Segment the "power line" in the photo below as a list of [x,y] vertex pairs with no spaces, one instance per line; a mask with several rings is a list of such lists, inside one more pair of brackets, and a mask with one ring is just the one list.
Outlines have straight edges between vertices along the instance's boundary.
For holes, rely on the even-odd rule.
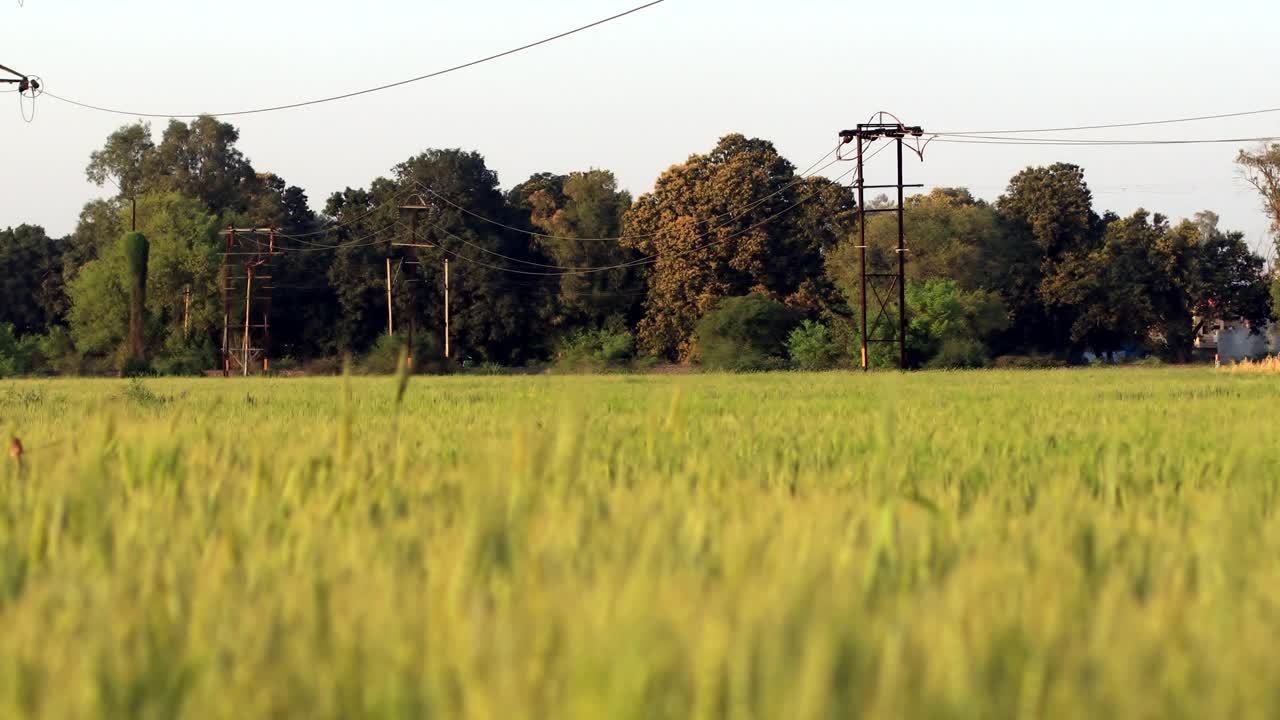
[[1069,132],[1102,129],[1109,129],[1154,126],[1195,122],[1280,113],[1280,108],[1266,108],[1257,110],[1148,121],[1086,125],[1030,129],[1016,129],[977,131],[941,132],[933,134],[944,136],[951,135],[1002,135],[1029,134],[1047,132]]
[[[537,275],[548,274],[552,275],[583,274],[601,272],[648,264],[645,260],[657,260],[660,256],[656,254],[639,260],[614,266],[598,267],[575,267],[545,264],[513,257],[493,251],[458,236],[442,228],[438,225],[432,223],[431,227],[459,242],[481,252],[513,263],[546,270],[561,271],[554,273],[538,273],[518,271],[511,271]],[[726,241],[758,227],[812,199],[812,195],[780,212],[770,216],[762,223],[730,236]],[[753,203],[748,209],[811,177],[813,175],[797,179],[783,188]],[[727,223],[698,236],[698,239],[705,239],[728,225]],[[871,159],[890,145],[884,145],[866,159]],[[850,174],[852,170],[840,176],[837,181]],[[647,236],[655,236],[662,233],[652,233]],[[735,217],[741,217],[742,213],[738,213]],[[412,243],[405,246],[414,246]]]
[[[619,242],[625,240],[645,239],[654,237],[660,233],[649,233],[598,238],[580,238],[547,234],[512,226],[476,213],[450,200],[423,183],[417,183],[421,189],[451,207],[480,221],[511,231],[529,235],[544,240],[592,242]],[[697,221],[696,225],[711,224],[722,218],[733,220],[787,190],[834,165],[838,161],[833,161],[818,169],[814,169],[838,151],[838,147],[825,155],[800,173],[797,179],[774,192],[756,200],[738,212],[729,212],[713,216],[709,219]]]
[[536,48],[618,20],[661,4],[666,0],[653,0],[647,3],[609,17],[515,48],[447,68],[404,80],[333,96],[261,108],[213,113],[184,114],[168,113],[145,113],[128,111],[96,105],[57,95],[51,92],[46,93],[51,97],[65,103],[100,112],[138,117],[191,119],[204,116],[227,117],[259,114],[299,108],[337,101],[378,92],[438,77],[487,63]]
[[[527,276],[548,277],[561,277],[571,275],[584,275],[655,264],[659,261],[682,257],[697,251],[724,244],[765,226],[774,220],[817,197],[817,193],[811,194],[782,210],[769,216],[757,223],[725,237],[672,253],[657,253],[632,261],[609,266],[586,268],[573,268],[561,267],[559,272],[528,271],[486,263],[442,247],[439,248],[442,252],[472,264],[498,271]],[[473,247],[473,244],[438,226],[431,226],[446,236]],[[838,182],[856,171],[856,166],[836,178],[832,182]],[[710,233],[699,237],[709,237]],[[515,261],[516,259],[499,256]]]
[[403,188],[394,193],[390,197],[359,216],[341,222],[331,221],[326,226],[314,231],[295,234],[286,234],[280,233],[276,236],[299,241],[304,238],[325,234],[336,230],[354,225],[383,209],[397,203],[410,192],[410,188]]
[[1104,140],[1095,140],[1060,138],[1003,138],[986,135],[966,134],[947,134],[934,137],[931,142],[962,144],[980,144],[1014,146],[1158,146],[1212,144],[1238,144],[1254,142],[1271,142],[1280,141],[1280,136],[1198,139],[1180,139],[1158,140],[1154,139]]

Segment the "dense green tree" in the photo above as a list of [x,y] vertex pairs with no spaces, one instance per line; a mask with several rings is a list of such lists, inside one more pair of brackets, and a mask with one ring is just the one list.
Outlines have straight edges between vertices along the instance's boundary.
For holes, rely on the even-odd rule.
[[909,282],[907,289],[909,362],[918,366],[949,367],[978,367],[986,365],[989,360],[988,341],[991,336],[1007,328],[1009,320],[1004,304],[996,292],[980,289],[964,290],[956,281],[936,278]]
[[158,167],[156,147],[152,139],[150,124],[140,121],[122,127],[109,136],[103,148],[92,153],[86,172],[88,179],[100,187],[109,182],[117,188],[120,198],[131,206],[130,228],[136,228],[136,205],[138,197],[156,185]]
[[4,271],[0,276],[0,323],[12,324],[18,336],[43,333],[50,326],[61,321],[66,309],[62,265],[68,241],[49,238],[42,226],[20,225],[0,231],[0,266]]
[[163,188],[202,201],[210,213],[221,216],[248,211],[254,204],[254,196],[264,190],[262,179],[258,177],[250,162],[236,146],[240,132],[232,125],[205,115],[188,123],[178,120],[171,120],[163,133],[161,141],[156,149],[157,183]]
[[[729,134],[707,155],[696,155],[663,173],[652,192],[639,197],[626,217],[627,244],[653,260],[644,317],[638,327],[641,343],[646,352],[673,359],[688,359],[693,353],[695,324],[723,298],[755,293],[785,303],[811,305],[821,292],[810,285],[821,278],[823,255],[845,232],[836,225],[849,207],[848,191],[821,180],[798,181],[793,165],[777,153],[771,142]],[[826,213],[816,209],[808,215],[788,212],[800,204],[812,202],[817,207],[831,206]]]
[[150,246],[148,241],[142,233],[130,232],[123,238],[129,293],[129,326],[127,336],[127,356],[130,363],[142,363],[146,361],[145,329],[146,295]]
[[536,239],[537,246],[555,265],[565,268],[615,268],[604,272],[566,273],[558,277],[559,287],[549,298],[545,314],[553,328],[601,327],[609,317],[620,316],[633,322],[638,320],[644,280],[643,267],[625,266],[639,259],[639,252],[613,239],[622,235],[624,217],[631,204],[631,194],[619,189],[614,174],[601,169],[559,176],[545,173],[535,175],[508,193],[509,201],[530,213],[530,222],[541,233]]
[[[215,336],[220,318],[220,294],[218,284],[220,261],[217,243],[217,221],[199,201],[173,193],[155,193],[142,196],[138,203],[138,224],[148,241],[146,311],[147,322],[143,326],[146,347],[172,350],[182,347],[184,336],[189,335],[194,343]],[[103,248],[95,259],[85,264],[67,286],[71,306],[68,317],[77,348],[88,355],[118,360],[128,338],[130,312],[129,261],[121,243]],[[187,288],[191,289],[189,306],[187,300]]]
[[995,267],[1004,269],[991,280],[999,288],[1011,313],[1011,329],[1000,344],[1025,350],[1063,351],[1071,347],[1076,314],[1072,305],[1047,300],[1042,289],[1045,281],[1061,271],[1060,263],[1069,252],[1075,257],[1087,254],[1098,246],[1105,222],[1093,210],[1093,199],[1080,166],[1059,163],[1046,167],[1028,168],[1014,177],[996,205],[1005,229],[1004,242],[994,255]]
[[132,203],[128,205],[129,213],[122,213],[122,204],[118,198],[93,200],[86,204],[81,211],[76,228],[68,240],[64,256],[63,271],[64,279],[69,282],[87,262],[98,258],[103,248],[109,248],[117,243],[123,232],[129,229],[132,212]]
[[762,295],[753,293],[745,296],[721,299],[696,325],[696,347],[701,360],[707,366],[715,369],[737,371],[763,370],[782,366],[782,357],[786,354],[789,335],[801,320],[802,312]]
[[[336,328],[338,346],[362,352],[387,330],[385,262],[389,256],[395,261],[393,301],[399,334],[414,326],[419,337],[430,337],[435,346],[442,342],[444,280],[441,263],[447,256],[451,262],[451,353],[454,359],[500,362],[522,362],[548,355],[548,338],[538,316],[539,301],[555,288],[551,259],[540,252],[529,230],[522,229],[528,214],[508,205],[498,187],[498,178],[478,153],[455,150],[429,150],[394,167],[393,179],[378,178],[367,190],[349,190],[331,197],[325,212],[342,224],[326,241],[340,247],[329,275],[342,311]],[[437,202],[421,219],[416,244],[433,247],[411,249],[393,247],[392,240],[409,241],[409,221],[400,221],[397,207],[409,193],[428,188],[459,207]]]

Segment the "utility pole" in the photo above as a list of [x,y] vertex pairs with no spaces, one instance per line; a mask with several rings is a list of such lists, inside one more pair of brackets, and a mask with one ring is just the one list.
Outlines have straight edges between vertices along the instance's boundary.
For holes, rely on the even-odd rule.
[[252,296],[253,274],[254,266],[250,263],[246,263],[245,322],[244,327],[242,348],[243,356],[242,364],[243,374],[246,378],[249,373],[250,331],[251,316],[250,315]]
[[[223,332],[222,336],[223,376],[229,377],[234,373],[246,376],[250,374],[250,363],[260,357],[263,373],[269,369],[271,294],[274,289],[269,265],[278,253],[275,247],[277,232],[276,228],[231,228],[223,231],[226,240],[222,266]],[[233,321],[233,298],[237,296],[241,279],[244,283],[244,300],[243,325],[238,327],[239,315]],[[189,329],[191,292],[188,286],[184,299],[184,330]],[[261,310],[261,325],[254,325],[252,321],[255,298]],[[238,337],[240,345],[236,349],[230,345],[231,337]]]
[[387,311],[387,332],[388,336],[394,336],[392,290],[391,257],[386,257],[386,289]]
[[447,361],[451,357],[450,334],[450,283],[449,260],[447,256],[443,260],[444,266],[444,356]]
[[[870,371],[870,344],[898,344],[900,370],[908,369],[905,275],[907,252],[905,230],[905,189],[924,187],[919,184],[905,184],[903,162],[905,137],[923,137],[924,131],[919,126],[909,127],[899,122],[884,122],[889,113],[880,113],[873,118],[880,121],[856,125],[856,129],[841,131],[842,144],[856,143],[856,185],[857,189],[860,284],[861,365],[864,372]],[[868,272],[867,215],[889,212],[895,213],[897,224],[896,271]],[[897,155],[897,180],[895,184],[867,185],[865,177],[866,149],[880,139],[895,142]],[[892,208],[867,208],[866,189],[893,189],[897,191],[897,206]],[[893,332],[890,309],[896,289],[897,299],[897,333]],[[872,322],[868,322],[869,293],[879,308]]]
[[191,288],[192,286],[188,285],[184,287],[184,311],[183,316],[184,338],[189,337],[190,323]]
[[[396,244],[403,247],[422,248],[434,248],[438,246],[428,243],[419,243],[417,239],[418,217],[421,212],[427,212],[432,210],[433,206],[419,195],[415,195],[406,205],[399,206],[402,213],[408,213],[410,220],[410,242]],[[443,333],[444,347],[444,359],[451,359],[451,322],[450,269],[448,257],[446,253],[443,262],[444,298],[444,329]]]

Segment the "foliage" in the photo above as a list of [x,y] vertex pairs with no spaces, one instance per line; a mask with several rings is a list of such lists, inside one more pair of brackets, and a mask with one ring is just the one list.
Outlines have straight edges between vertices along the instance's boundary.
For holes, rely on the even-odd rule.
[[42,227],[20,224],[17,228],[0,229],[0,268],[5,269],[0,275],[0,323],[11,323],[19,335],[38,334],[60,321],[66,309],[65,292],[63,285],[63,257],[67,245],[66,241],[49,238]]
[[[536,174],[505,194],[481,154],[459,150],[427,149],[365,185],[330,195],[319,216],[301,189],[256,168],[239,148],[240,129],[214,117],[169,121],[157,139],[142,121],[118,129],[88,159],[89,180],[120,192],[86,204],[71,236],[50,239],[40,227],[23,225],[0,232],[0,267],[22,269],[0,278],[0,322],[10,322],[26,347],[28,372],[118,369],[140,337],[161,372],[195,373],[221,339],[223,315],[218,229],[229,224],[281,228],[272,269],[271,354],[310,361],[369,352],[386,332],[386,261],[393,259],[391,299],[397,332],[425,346],[413,353],[423,371],[443,372],[444,259],[451,260],[452,354],[470,362],[514,366],[546,363],[575,328],[594,328],[619,315],[648,361],[697,359],[697,323],[725,298],[758,294],[796,310],[797,318],[822,322],[841,356],[860,345],[858,272],[862,244],[851,190],[820,177],[802,178],[769,141],[734,134],[669,169],[635,203],[608,169]],[[1061,163],[1019,171],[998,201],[989,204],[962,188],[940,188],[905,200],[911,322],[910,361],[915,367],[985,364],[991,356],[1042,354],[1071,359],[1123,350],[1188,361],[1200,330],[1212,322],[1241,320],[1258,329],[1280,304],[1269,305],[1264,265],[1238,233],[1222,229],[1208,210],[1178,223],[1142,210],[1126,218],[1096,211],[1083,168]],[[134,225],[150,242],[144,322],[130,325],[128,263],[118,238]],[[1276,145],[1240,153],[1239,163],[1273,217],[1280,190]],[[887,213],[870,216],[866,226],[867,268],[875,273],[896,269],[897,218]],[[413,194],[431,198],[413,239],[397,207]],[[63,325],[76,346],[46,354],[39,344]],[[869,361],[875,367],[897,365],[896,351],[888,344],[872,344]],[[244,311],[242,294],[231,293],[229,311],[238,318]],[[872,206],[893,207],[882,196]]]
[[13,325],[8,323],[0,323],[0,377],[11,377],[24,373],[27,362],[18,339],[15,334]]
[[1280,248],[1280,143],[1271,143],[1251,152],[1244,150],[1240,151],[1237,160],[1244,172],[1245,178],[1258,192],[1263,202],[1264,208],[1272,223],[1272,230],[1276,235],[1277,247]]
[[611,316],[620,315],[633,321],[639,320],[643,281],[642,268],[628,265],[641,258],[637,251],[610,240],[623,235],[623,221],[632,200],[629,193],[619,189],[613,172],[595,169],[566,175],[538,174],[509,192],[508,199],[513,205],[529,211],[529,222],[546,236],[538,235],[537,244],[554,265],[564,268],[615,268],[604,272],[563,274],[558,280],[559,286],[545,312],[552,328],[600,325]]
[[[778,154],[771,142],[729,134],[707,155],[695,155],[668,170],[659,177],[652,192],[639,197],[626,217],[627,244],[654,260],[643,317],[636,330],[643,350],[668,359],[689,360],[695,348],[695,325],[724,298],[756,293],[813,311],[816,304],[827,298],[822,279],[823,251],[835,245],[847,225],[852,199],[847,189],[819,179],[797,180],[794,166]],[[809,213],[792,215],[782,212],[806,200],[813,203]]]
[[617,322],[598,328],[581,328],[572,332],[562,341],[555,358],[557,369],[576,372],[598,372],[625,367],[634,358],[635,348],[634,336],[618,318]]
[[805,320],[789,334],[787,341],[787,352],[794,366],[804,371],[816,371],[832,369],[839,361],[841,353],[839,347],[832,337],[830,331],[826,325],[810,320]]
[[986,339],[1009,327],[1008,313],[1001,299],[993,292],[982,290],[962,291],[955,281],[935,279],[907,285],[908,318],[908,351],[914,363],[943,368],[981,367],[989,363]]
[[[146,310],[143,328],[145,346],[152,348],[183,347],[187,333],[198,346],[207,337],[211,343],[221,322],[220,293],[218,289],[219,265],[216,242],[217,220],[206,213],[199,202],[173,193],[148,194],[138,199],[138,225],[148,241]],[[130,316],[129,262],[121,242],[101,249],[94,258],[81,267],[67,287],[70,306],[68,321],[78,349],[86,355],[97,357],[118,356],[126,342]],[[191,288],[190,332],[184,331],[184,314],[189,311],[184,300],[186,288]],[[238,298],[233,298],[233,311],[243,311]]]
[[995,359],[993,366],[997,369],[1016,369],[1025,370],[1048,369],[1061,369],[1069,366],[1068,362],[1050,355],[1033,354],[1024,356],[1012,355],[1001,356]]
[[709,368],[737,372],[770,369],[780,366],[789,334],[800,320],[797,312],[780,303],[758,294],[723,299],[697,324],[697,348],[702,363]]
[[127,277],[127,286],[129,290],[129,321],[127,337],[127,359],[129,363],[145,363],[147,357],[145,332],[146,294],[150,245],[145,236],[137,231],[125,235],[123,253],[126,261]]
[[368,354],[363,358],[361,368],[365,373],[378,375],[394,375],[400,371],[400,362],[405,346],[405,340],[398,336],[384,335],[375,344]]
[[[179,376],[202,376],[207,371],[218,367],[218,352],[208,334],[198,334],[185,337],[176,332],[170,334],[166,342],[163,353],[154,360],[154,370],[162,375]],[[274,362],[275,369],[279,369],[278,362]]]

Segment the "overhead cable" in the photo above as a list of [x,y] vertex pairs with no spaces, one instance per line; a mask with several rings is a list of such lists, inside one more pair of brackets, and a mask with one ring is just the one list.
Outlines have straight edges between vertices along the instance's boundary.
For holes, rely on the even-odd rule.
[[171,118],[190,119],[204,116],[227,117],[260,114],[312,106],[374,93],[446,75],[530,50],[592,29],[643,11],[665,2],[665,0],[652,1],[606,18],[511,49],[481,58],[404,80],[332,96],[315,99],[259,108],[219,112],[189,113],[169,113],[139,112],[109,107],[81,101],[48,92],[49,96],[62,102],[87,109],[113,114],[147,118]]

